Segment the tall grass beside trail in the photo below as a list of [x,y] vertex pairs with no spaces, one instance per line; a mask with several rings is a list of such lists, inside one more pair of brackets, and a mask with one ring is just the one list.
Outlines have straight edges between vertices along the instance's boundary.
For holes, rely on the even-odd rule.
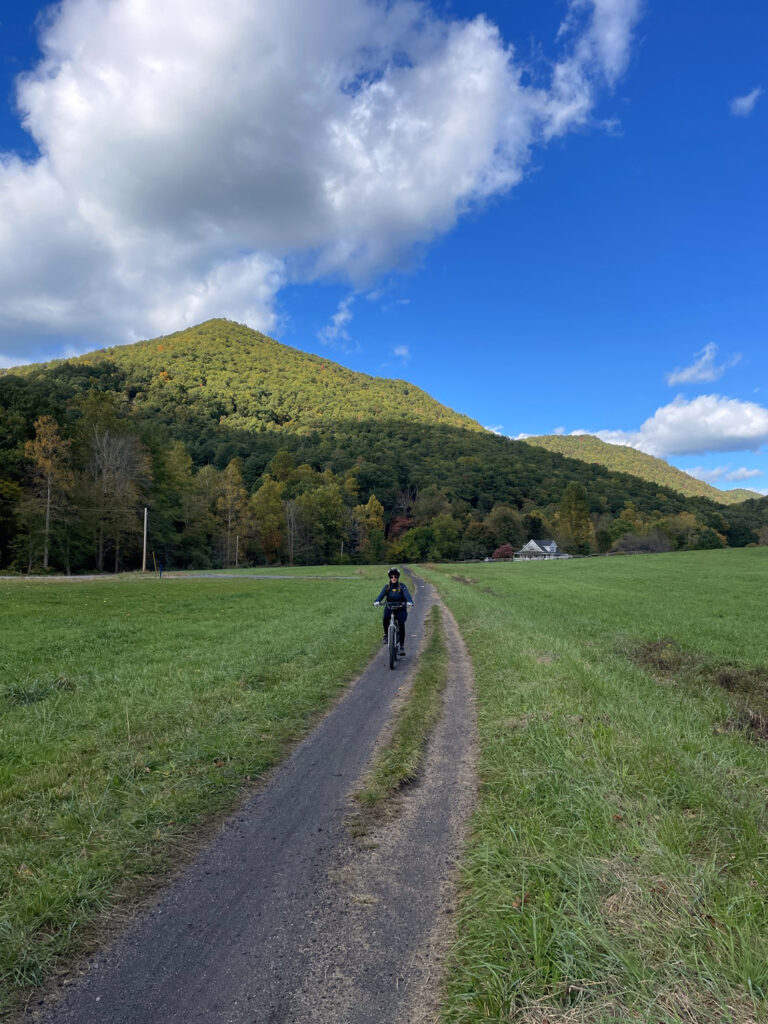
[[768,1021],[768,747],[744,710],[765,707],[768,676],[765,638],[768,550],[747,549],[572,561],[433,567],[425,573],[454,613],[467,642],[476,672],[480,739],[480,801],[464,871],[458,945],[452,963],[443,1019],[448,1022],[637,1022],[703,1024]]
[[89,582],[0,583],[0,616],[4,653],[0,698],[0,1008],[10,1006],[23,988],[41,983],[61,961],[78,949],[88,925],[119,899],[140,893],[161,872],[204,819],[232,805],[246,785],[279,760],[287,742],[301,735],[313,718],[366,662],[379,643],[380,621],[370,606],[380,583],[381,571],[369,570],[352,580],[109,580]]

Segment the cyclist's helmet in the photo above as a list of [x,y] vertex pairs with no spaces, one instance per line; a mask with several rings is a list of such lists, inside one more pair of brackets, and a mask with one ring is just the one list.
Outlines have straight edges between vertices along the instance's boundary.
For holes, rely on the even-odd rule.
[[391,567],[389,570],[388,575],[390,578],[395,577],[399,579],[400,575],[399,569],[396,567]]

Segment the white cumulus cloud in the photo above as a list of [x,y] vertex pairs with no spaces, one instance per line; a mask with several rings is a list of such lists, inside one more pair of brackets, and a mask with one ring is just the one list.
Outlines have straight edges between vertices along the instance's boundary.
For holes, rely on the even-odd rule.
[[746,467],[740,467],[725,474],[725,479],[732,482],[741,481],[764,475],[763,471],[755,468],[753,470]]
[[410,354],[409,347],[405,345],[399,345],[394,348],[394,353],[395,357],[399,358],[404,362],[408,362],[410,358]]
[[752,113],[758,100],[763,92],[762,87],[757,87],[744,96],[736,97],[730,101],[730,111],[733,116],[742,117],[747,117]]
[[700,466],[690,467],[685,469],[686,473],[691,476],[706,483],[715,484],[722,480],[728,469],[727,465],[710,468]]
[[714,343],[708,343],[694,358],[694,362],[689,366],[681,369],[677,369],[667,375],[667,382],[670,386],[674,386],[685,383],[698,382],[709,382],[719,379],[725,371],[740,361],[741,355],[736,355],[726,363],[716,365],[715,360],[718,349]]
[[743,467],[733,469],[728,465],[710,468],[699,466],[686,469],[685,472],[703,481],[715,484],[724,480],[730,482],[738,482],[764,475],[762,470]]
[[712,394],[688,400],[679,395],[673,402],[660,408],[635,431],[607,430],[595,431],[596,436],[609,443],[626,445],[656,456],[701,454],[706,452],[750,450],[755,451],[768,441],[768,409],[755,403]]
[[323,343],[330,344],[339,341],[349,341],[349,335],[346,329],[348,323],[352,320],[354,315],[352,308],[355,298],[354,293],[339,301],[336,313],[331,317],[331,322],[321,329],[318,336]]
[[443,19],[423,0],[221,0],[215,5],[197,0],[61,0],[41,31],[42,62],[18,80],[17,106],[41,156],[27,163],[11,152],[0,156],[0,339],[40,333],[86,336],[103,341],[129,340],[180,327],[205,317],[224,315],[268,330],[274,323],[274,296],[285,283],[330,274],[361,283],[400,263],[413,248],[448,230],[468,207],[514,187],[524,173],[532,147],[587,122],[599,89],[613,85],[628,60],[639,0],[571,0],[549,86],[524,85],[521,67],[493,24],[481,15],[471,20]]

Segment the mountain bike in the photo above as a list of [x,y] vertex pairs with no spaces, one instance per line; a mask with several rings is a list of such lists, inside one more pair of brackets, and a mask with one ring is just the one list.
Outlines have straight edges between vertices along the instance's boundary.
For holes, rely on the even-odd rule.
[[401,608],[401,603],[395,603],[387,602],[386,605],[391,613],[388,629],[387,640],[387,645],[389,665],[390,669],[394,669],[398,658],[399,640],[398,634],[399,632],[396,616],[396,612]]
[[[387,650],[389,665],[390,669],[394,669],[398,659],[399,645],[399,629],[395,613],[403,607],[402,602],[391,602],[387,601],[386,606],[391,612],[387,636]],[[407,607],[413,607],[412,602],[408,602]]]

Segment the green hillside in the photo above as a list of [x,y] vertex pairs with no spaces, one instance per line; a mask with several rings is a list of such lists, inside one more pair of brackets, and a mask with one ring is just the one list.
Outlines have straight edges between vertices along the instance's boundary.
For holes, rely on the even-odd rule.
[[167,566],[202,567],[254,563],[312,564],[333,561],[416,561],[484,557],[520,546],[531,537],[553,537],[570,553],[735,546],[768,540],[768,498],[728,508],[702,497],[687,497],[668,486],[493,434],[409,383],[357,374],[329,360],[293,349],[227,320],[214,320],[169,336],[0,373],[0,570],[114,571],[141,566],[144,508],[148,510],[150,556]]
[[94,351],[80,357],[16,369],[13,373],[47,377],[64,383],[78,376],[106,373],[106,386],[122,385],[135,407],[166,417],[169,410],[185,409],[184,419],[215,419],[224,429],[250,431],[281,429],[302,432],[326,422],[341,420],[403,420],[445,424],[480,431],[484,429],[473,420],[440,404],[424,391],[405,381],[374,377],[354,372],[328,359],[288,347],[248,327],[227,320],[216,319],[158,339]]
[[607,443],[592,435],[549,435],[533,436],[526,439],[529,444],[579,460],[600,465],[612,470],[629,474],[673,489],[687,496],[700,496],[724,504],[736,504],[761,497],[759,493],[744,489],[720,490],[672,466],[664,460],[649,455],[631,447]]

